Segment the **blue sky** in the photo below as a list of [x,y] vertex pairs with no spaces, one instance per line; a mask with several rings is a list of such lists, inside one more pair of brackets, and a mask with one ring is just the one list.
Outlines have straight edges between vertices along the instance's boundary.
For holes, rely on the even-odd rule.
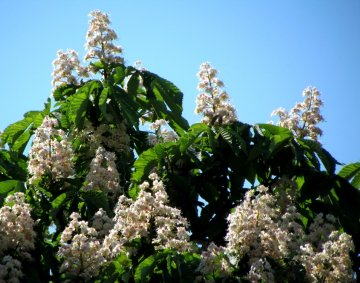
[[237,0],[216,1],[212,0],[182,1],[157,0],[129,1],[118,0],[98,1],[93,0],[81,1],[54,1],[44,0],[28,1],[2,0],[0,4],[0,29],[2,38],[0,46],[1,61],[0,76],[0,130],[20,119],[25,111],[42,109],[43,103],[51,93],[52,62],[58,49],[76,49],[82,59],[84,52],[84,47],[89,11],[99,9],[110,14],[112,25],[119,37],[118,43],[123,47],[126,64],[131,65],[138,59],[142,60],[144,67],[175,83],[184,92],[184,116],[193,124],[201,119],[194,115],[197,79],[195,75],[202,61],[210,61],[219,71],[219,76],[224,82],[232,102],[236,106],[239,119],[250,124],[269,121],[272,110],[281,106],[289,109],[302,100],[301,93],[306,86],[316,86],[320,91],[325,104],[322,113],[326,121],[321,126],[324,132],[321,142],[339,161],[346,163],[360,161],[359,141],[360,137],[360,0],[302,0],[247,1]]

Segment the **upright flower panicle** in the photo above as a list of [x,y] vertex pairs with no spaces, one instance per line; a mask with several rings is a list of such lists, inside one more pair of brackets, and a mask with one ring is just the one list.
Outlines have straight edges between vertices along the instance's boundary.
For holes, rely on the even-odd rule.
[[300,256],[301,262],[307,273],[307,279],[312,282],[324,282],[328,283],[345,282],[352,282],[352,264],[349,252],[354,251],[354,244],[350,235],[336,231],[334,226],[335,218],[330,215],[324,217],[321,213],[315,217],[314,221],[310,227],[310,232],[306,237],[303,245],[299,248],[301,249]]
[[234,107],[229,103],[229,97],[226,91],[223,90],[224,85],[222,81],[217,78],[217,70],[211,66],[209,62],[206,62],[200,65],[200,70],[197,75],[199,78],[198,90],[203,92],[197,96],[195,113],[197,114],[201,113],[203,116],[202,122],[209,125],[222,125],[229,124],[237,120],[236,112]]
[[53,69],[52,78],[53,76],[52,84],[55,89],[60,86],[64,84],[69,84],[78,85],[79,83],[78,78],[88,77],[88,73],[86,68],[81,66],[79,61],[77,51],[70,49],[66,51],[60,50],[57,53],[57,58],[53,62]]
[[[247,278],[252,282],[275,282],[276,276],[275,270],[279,268],[284,260],[291,258],[293,265],[305,270],[306,274],[305,282],[351,282],[352,271],[351,266],[350,252],[355,248],[350,235],[336,231],[334,217],[328,214],[325,218],[322,214],[317,215],[309,228],[308,235],[301,223],[300,215],[295,208],[293,198],[289,196],[284,206],[284,197],[279,199],[277,195],[268,193],[268,188],[260,185],[256,191],[251,190],[246,193],[243,201],[228,217],[229,225],[227,234],[225,238],[227,242],[224,253],[237,264],[245,260],[249,267]],[[294,280],[292,272],[284,274],[289,282]]]
[[29,253],[34,247],[35,236],[34,227],[35,223],[31,216],[31,209],[29,204],[25,202],[25,194],[18,192],[5,198],[5,205],[0,208],[0,257],[9,252],[16,254],[24,258],[30,259],[31,257]]
[[35,248],[35,239],[36,235],[34,231],[34,227],[35,223],[31,216],[31,209],[29,204],[25,202],[25,194],[18,192],[9,196],[5,200],[4,206],[0,208],[0,282],[23,282],[20,280],[23,276],[22,269],[22,261],[32,259],[32,258],[29,252]]
[[122,52],[122,48],[114,44],[113,41],[117,39],[117,35],[114,30],[109,27],[110,23],[109,17],[106,13],[96,10],[89,14],[90,19],[89,24],[89,28],[87,32],[85,48],[86,48],[87,52],[84,59],[88,61],[89,60],[99,60],[105,64],[116,63],[123,63],[123,59],[121,56]]
[[90,227],[86,221],[80,220],[80,215],[74,211],[70,216],[71,220],[69,224],[62,233],[60,241],[60,246],[58,254],[63,260],[63,261],[60,267],[60,272],[75,277],[79,277],[85,280],[88,280],[98,275],[101,267],[106,261],[101,252],[101,242],[97,238],[98,234],[95,228]]
[[35,131],[35,135],[32,146],[29,152],[29,157],[28,170],[31,177],[29,180],[30,184],[45,174],[50,174],[54,180],[68,177],[74,174],[73,163],[72,164],[73,153],[71,144],[68,141],[64,131],[60,129],[56,129],[58,122],[56,119],[46,116],[43,121],[42,125]]
[[277,124],[280,126],[287,128],[293,132],[297,137],[302,138],[308,137],[318,142],[318,138],[322,135],[322,130],[317,126],[321,122],[325,120],[320,113],[320,108],[323,104],[323,103],[320,97],[320,92],[314,87],[308,87],[303,90],[304,102],[298,103],[288,112],[283,108],[279,108],[273,111],[271,115],[274,116],[278,116],[279,120]]
[[230,214],[228,218],[229,224],[228,232],[226,236],[227,243],[227,251],[234,256],[237,260],[241,260],[246,254],[249,258],[250,266],[264,256],[277,260],[282,258],[293,252],[289,249],[292,242],[296,241],[303,236],[301,227],[297,222],[300,217],[293,205],[289,204],[285,211],[281,211],[276,205],[277,201],[276,197],[268,193],[268,189],[263,186],[259,186],[255,192],[251,190],[246,193],[244,201],[240,205],[236,207],[234,212]]
[[99,189],[103,191],[109,195],[113,199],[117,197],[123,191],[119,183],[120,181],[120,176],[115,164],[116,158],[115,154],[111,152],[106,151],[101,145],[97,150],[95,156],[91,162],[90,166],[90,170],[86,178],[84,190],[88,190]]
[[[140,191],[138,197],[135,201],[124,196],[120,196],[119,201],[115,210],[114,227],[105,238],[103,244],[103,254],[108,257],[115,257],[122,251],[126,250],[126,244],[137,238],[142,238],[146,239],[154,245],[155,249],[161,249],[170,248],[179,251],[187,251],[191,249],[189,241],[189,235],[187,231],[188,224],[185,218],[181,216],[181,211],[168,205],[168,197],[163,183],[156,174],[152,174],[148,177],[152,180],[152,185],[146,181],[140,186]],[[149,233],[156,230],[156,236]]]

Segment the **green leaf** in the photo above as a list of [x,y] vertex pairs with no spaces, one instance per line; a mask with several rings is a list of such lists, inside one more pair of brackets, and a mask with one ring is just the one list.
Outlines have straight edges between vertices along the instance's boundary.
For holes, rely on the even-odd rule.
[[158,77],[152,82],[151,86],[153,91],[157,98],[163,100],[167,105],[171,111],[177,115],[181,115],[183,108],[182,110],[182,106],[183,94],[182,93],[175,85],[168,81],[159,77]]
[[301,139],[303,140],[298,140],[299,143],[304,145],[304,144],[309,147],[311,152],[315,152],[321,161],[328,173],[332,174],[335,173],[336,165],[337,164],[339,164],[337,160],[326,150],[321,146],[321,144],[316,141],[311,140],[307,139]]
[[99,102],[99,107],[102,113],[107,120],[107,121],[112,122],[113,118],[113,116],[109,113],[107,99],[108,101],[108,96],[111,88],[107,87],[103,89],[100,95]]
[[132,180],[136,182],[140,182],[143,180],[144,176],[147,176],[150,172],[158,163],[164,156],[165,155],[165,151],[162,145],[161,144],[157,144],[154,148],[149,149],[143,152],[136,161],[135,160],[134,167],[135,171],[132,176]]
[[339,171],[338,175],[346,179],[346,180],[350,180],[353,177],[360,172],[360,162],[356,162],[358,163],[351,163],[347,165],[343,166],[343,168]]
[[5,130],[2,136],[2,140],[4,144],[8,144],[10,149],[18,152],[22,153],[36,128],[40,126],[45,116],[49,114],[50,110],[50,100],[48,99],[43,111],[30,111],[24,114],[24,119],[23,119],[8,126]]
[[355,175],[351,182],[351,183],[354,187],[359,189],[360,187],[360,173],[359,173]]
[[120,111],[124,118],[132,124],[137,130],[139,122],[139,117],[137,111],[138,111],[138,107],[137,102],[136,104],[134,100],[135,96],[130,92],[126,92],[122,89],[120,88],[116,88],[114,93],[113,96],[120,107]]
[[264,135],[268,137],[272,137],[273,135],[288,136],[292,137],[292,132],[286,128],[270,124],[256,124],[255,126],[259,128]]
[[119,66],[114,69],[114,73],[113,76],[115,84],[119,84],[124,80],[125,76],[125,72],[124,68]]
[[156,258],[153,254],[142,261],[138,266],[135,271],[134,278],[135,282],[138,283],[149,282],[155,266],[156,266]]
[[293,135],[290,130],[289,130],[285,128],[269,124],[258,124],[254,126],[254,128],[261,136],[261,134],[270,139],[270,145],[266,155],[267,155],[268,159],[269,157],[274,155],[284,147],[293,136]]
[[65,200],[67,196],[67,192],[66,194],[65,192],[61,194],[53,200],[51,204],[54,209],[58,209],[63,203]]
[[189,148],[196,140],[201,134],[210,130],[208,126],[202,123],[198,123],[193,125],[192,125],[186,133],[180,137],[179,141],[180,147],[180,151],[181,153],[185,153]]
[[70,114],[69,118],[77,127],[78,128],[82,128],[86,114],[89,103],[90,102],[89,97],[90,94],[85,92],[78,92],[69,99],[70,104],[69,105],[70,109],[69,114]]
[[23,191],[25,190],[24,182],[17,180],[8,180],[0,182],[0,206],[1,206],[3,202],[8,195],[12,193]]
[[19,152],[23,152],[25,150],[26,146],[28,143],[32,135],[32,134],[30,131],[26,131],[21,134],[20,134],[14,143],[11,149]]
[[0,182],[0,194],[2,195],[6,195],[13,190],[19,191],[23,189],[24,187],[24,183],[18,180],[7,180],[5,181]]
[[32,119],[29,117],[25,117],[25,118],[8,126],[4,131],[2,135],[2,139],[5,144],[7,143],[11,146],[22,133],[28,129],[32,122]]
[[133,96],[136,96],[138,88],[139,88],[139,78],[137,73],[135,73],[131,75],[127,84],[127,92]]
[[75,85],[71,85],[65,84],[66,85],[62,85],[57,88],[56,89],[53,93],[53,98],[54,96],[55,101],[63,100],[68,97],[72,95],[76,92],[76,87]]
[[91,106],[90,99],[91,95],[95,101],[96,98],[101,92],[103,88],[100,81],[95,80],[87,83],[83,86],[73,95],[68,98],[69,104],[69,119],[75,124],[77,128],[82,128],[87,111],[90,104]]
[[54,219],[60,210],[66,203],[69,198],[67,193],[64,192],[55,198],[51,203],[52,209],[51,214]]
[[351,180],[351,184],[356,188],[360,188],[360,162],[356,162],[358,163],[351,163],[347,165],[346,165],[339,171],[338,175],[350,182]]

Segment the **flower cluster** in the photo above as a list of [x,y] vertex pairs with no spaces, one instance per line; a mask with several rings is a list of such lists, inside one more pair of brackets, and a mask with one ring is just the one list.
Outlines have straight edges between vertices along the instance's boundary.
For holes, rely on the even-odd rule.
[[89,28],[87,32],[85,45],[87,52],[85,56],[85,60],[99,60],[104,63],[108,64],[113,63],[123,63],[124,59],[120,56],[122,52],[122,48],[114,44],[113,41],[117,39],[117,35],[114,30],[109,27],[110,22],[109,17],[107,14],[100,11],[94,11],[89,14],[90,19],[89,24]]
[[235,112],[235,108],[228,102],[229,98],[227,92],[222,89],[224,85],[222,81],[217,78],[217,70],[211,66],[209,62],[206,62],[200,65],[200,70],[197,74],[199,78],[198,90],[203,92],[197,96],[195,113],[197,114],[201,113],[203,116],[202,122],[209,125],[222,125],[229,124],[237,120],[237,117]]
[[274,195],[267,193],[268,188],[260,185],[255,191],[251,190],[246,193],[244,201],[234,209],[236,210],[228,216],[229,225],[228,232],[226,236],[227,246],[227,251],[239,261],[247,255],[249,259],[249,263],[250,267],[264,257],[270,258],[277,260],[285,257],[295,251],[290,249],[303,235],[303,229],[297,222],[300,216],[296,211],[296,209],[291,203],[287,206],[285,211],[281,211],[277,205],[277,200]]
[[[186,251],[192,249],[189,240],[189,235],[187,231],[188,224],[185,218],[181,216],[181,210],[168,206],[168,197],[163,183],[155,173],[151,173],[149,177],[152,181],[152,187],[149,182],[144,182],[140,187],[138,198],[134,201],[123,196],[120,197],[118,204],[115,210],[115,226],[105,238],[103,246],[104,254],[110,257],[114,257],[125,250],[125,244],[129,244],[133,240],[137,238],[143,238],[154,244],[155,249],[160,249],[171,248],[180,251]],[[155,231],[156,236],[149,232]]]
[[9,251],[17,254],[24,258],[31,258],[29,251],[34,249],[35,232],[34,231],[34,221],[31,217],[31,210],[30,205],[25,202],[25,194],[19,192],[9,196],[5,200],[5,205],[0,208],[0,256]]
[[68,141],[64,131],[60,129],[56,129],[58,122],[56,119],[46,116],[43,121],[41,126],[36,129],[32,146],[29,152],[29,156],[28,171],[32,177],[28,180],[30,184],[45,174],[50,174],[53,179],[65,178],[71,176],[74,172],[72,160],[73,156],[73,153],[71,145]]
[[333,224],[335,220],[333,216],[329,215],[326,216],[326,220],[331,222],[326,222],[322,214],[318,214],[310,228],[310,232],[307,236],[307,242],[300,247],[301,251],[301,261],[307,272],[307,279],[311,282],[325,282],[329,283],[342,282],[351,282],[352,278],[352,263],[349,254],[349,252],[354,250],[354,245],[349,235],[345,233],[340,234],[339,232],[334,230]]
[[[276,271],[280,268],[287,268],[283,263],[291,261],[291,266],[295,266],[306,273],[305,282],[350,282],[352,274],[350,254],[354,247],[351,237],[347,234],[336,231],[335,218],[329,214],[325,217],[321,214],[317,215],[309,228],[309,234],[301,224],[300,214],[296,210],[293,197],[273,194],[268,193],[268,188],[260,186],[255,190],[248,190],[243,201],[228,217],[229,226],[226,237],[227,245],[223,248],[210,245],[207,251],[203,252],[200,265],[198,269],[206,278],[215,273],[211,266],[216,265],[216,270],[221,270],[218,259],[222,259],[221,265],[224,270],[222,277],[229,275],[232,269],[236,269],[239,265],[248,267],[247,279],[251,282],[274,282],[277,275]],[[295,275],[291,272],[283,272],[284,281],[295,281]]]
[[178,137],[174,131],[168,130],[164,127],[166,127],[166,121],[163,119],[159,119],[150,125],[150,130],[154,130],[155,134],[149,134],[148,137],[148,141],[150,145],[154,145],[158,143],[173,141],[177,141]]
[[80,220],[80,215],[75,212],[70,215],[71,220],[69,224],[62,233],[60,241],[60,247],[58,253],[63,260],[60,268],[60,272],[75,277],[79,277],[85,280],[87,280],[98,275],[100,268],[106,261],[101,252],[101,242],[97,239],[98,233],[96,229],[89,226],[87,222]]
[[271,115],[279,117],[278,125],[290,129],[297,137],[302,138],[309,137],[314,140],[317,141],[322,134],[322,130],[317,126],[320,122],[324,121],[324,119],[320,113],[320,107],[324,104],[320,98],[320,92],[314,87],[308,87],[303,90],[304,102],[298,103],[288,112],[284,108],[279,108],[273,111]]
[[82,67],[78,58],[78,55],[76,51],[71,49],[66,50],[68,51],[59,50],[57,53],[57,58],[53,62],[53,69],[52,78],[53,76],[52,84],[54,89],[64,84],[69,84],[78,85],[78,78],[84,77],[88,77],[88,73],[86,68]]
[[111,152],[106,151],[101,145],[97,150],[95,156],[91,162],[90,167],[89,173],[86,177],[85,183],[84,190],[88,190],[99,189],[103,191],[109,195],[113,199],[117,197],[123,191],[119,184],[120,176],[115,164],[116,158],[115,154]]
[[35,234],[34,229],[34,220],[32,219],[30,214],[31,210],[30,205],[25,202],[25,194],[19,192],[9,196],[5,200],[5,205],[0,208],[0,269],[0,282],[21,282],[19,278],[23,277],[21,261],[15,258],[16,257],[22,260],[31,260],[31,256],[29,252],[34,249]]

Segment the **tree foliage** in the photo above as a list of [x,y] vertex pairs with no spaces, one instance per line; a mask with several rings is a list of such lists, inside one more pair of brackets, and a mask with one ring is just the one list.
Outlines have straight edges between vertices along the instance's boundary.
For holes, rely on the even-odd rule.
[[[268,187],[271,194],[279,195],[279,182],[285,179],[295,184],[296,208],[301,215],[299,222],[305,231],[309,231],[311,224],[319,213],[334,215],[336,229],[351,235],[355,248],[351,255],[354,271],[359,272],[360,234],[360,164],[356,163],[345,165],[337,174],[336,166],[340,164],[319,142],[305,137],[300,137],[287,128],[268,124],[251,125],[241,121],[189,124],[182,114],[183,93],[171,82],[147,70],[126,65],[120,61],[112,61],[93,57],[89,64],[90,70],[96,75],[91,78],[85,77],[75,83],[67,83],[55,86],[52,98],[47,100],[43,110],[26,112],[23,119],[8,126],[1,135],[2,147],[0,151],[0,206],[7,206],[6,198],[18,192],[24,193],[26,201],[30,206],[36,235],[33,249],[29,250],[32,259],[26,259],[22,266],[22,282],[135,282],[193,282],[197,280],[210,280],[226,282],[246,282],[248,270],[245,259],[232,264],[232,272],[225,278],[219,271],[202,277],[199,267],[203,253],[212,243],[220,247],[226,245],[225,237],[228,231],[228,217],[244,200],[246,193],[261,185]],[[179,210],[189,223],[189,234],[193,249],[180,252],[172,248],[158,249],[145,237],[137,237],[125,244],[127,248],[118,253],[116,257],[106,259],[92,277],[84,277],[82,271],[70,273],[63,268],[64,259],[59,253],[64,231],[71,221],[73,213],[77,213],[82,221],[91,223],[99,210],[103,209],[111,220],[114,216],[120,194],[135,201],[144,192],[143,185],[155,171],[164,184],[170,205]],[[57,129],[63,131],[73,150],[74,175],[56,178],[47,171],[33,182],[29,182],[29,157],[27,149],[34,143],[33,137],[47,115],[58,121]],[[98,145],[113,153],[121,191],[108,192],[99,185],[93,185],[89,190],[91,166]],[[148,142],[151,136],[161,137],[161,133],[157,128],[153,133],[144,127],[161,119],[168,123],[167,131],[175,131],[177,138],[152,144]],[[298,272],[299,276],[305,272],[298,266],[293,266],[284,260],[272,264],[277,274],[276,282],[286,282],[286,271]],[[0,250],[0,259],[4,259],[7,254],[22,261],[17,249]],[[149,235],[151,239],[155,224],[150,221]],[[119,132],[126,140],[119,139]]]

